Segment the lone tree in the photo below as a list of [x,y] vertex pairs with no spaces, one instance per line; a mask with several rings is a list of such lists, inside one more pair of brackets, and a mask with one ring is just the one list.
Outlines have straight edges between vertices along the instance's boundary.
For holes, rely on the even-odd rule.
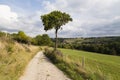
[[69,22],[70,21],[72,21],[72,17],[71,19],[70,15],[60,11],[52,11],[51,13],[47,14],[41,16],[42,21],[44,26],[44,30],[46,31],[50,30],[54,28],[55,30],[55,50],[57,50],[57,35],[58,31],[61,27],[62,26]]

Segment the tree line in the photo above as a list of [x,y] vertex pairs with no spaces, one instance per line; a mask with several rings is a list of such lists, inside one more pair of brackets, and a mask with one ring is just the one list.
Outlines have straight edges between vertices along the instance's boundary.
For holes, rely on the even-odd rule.
[[20,43],[22,43],[30,45],[30,44],[35,45],[45,46],[49,46],[53,45],[53,43],[50,38],[47,34],[40,35],[34,36],[36,37],[31,37],[25,34],[26,33],[22,31],[18,31],[18,33],[11,33],[13,34],[2,32],[0,30],[0,38],[9,38],[16,41]]
[[75,49],[79,50],[83,50],[91,52],[95,52],[104,54],[115,55],[120,55],[120,37],[105,37],[101,38],[85,38],[82,40],[80,40],[70,39],[73,40],[72,43],[68,42],[65,42],[66,39],[61,39],[60,38],[59,43],[58,47],[60,48]]

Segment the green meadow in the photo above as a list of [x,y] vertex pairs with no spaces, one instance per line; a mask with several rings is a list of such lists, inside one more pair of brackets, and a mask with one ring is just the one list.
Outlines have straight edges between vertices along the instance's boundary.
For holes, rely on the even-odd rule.
[[[86,75],[86,74],[89,75],[91,78],[90,78],[91,80],[120,80],[120,56],[104,55],[104,54],[97,54],[97,53],[93,53],[94,52],[78,51],[78,50],[70,50],[70,49],[58,49],[61,50],[64,56],[63,56],[63,61],[64,61],[70,64],[69,64],[73,69],[70,69],[74,71],[71,71],[71,73],[70,74],[72,74],[71,76],[72,76],[73,79],[75,79],[75,80],[80,80],[78,77],[75,77],[76,74],[79,74],[80,73],[81,74],[81,71],[83,75]],[[70,71],[67,72],[68,76]],[[76,73],[75,75],[73,74],[72,73]],[[77,73],[76,73],[76,70],[77,70]],[[61,68],[62,69],[62,68]],[[63,70],[64,71],[64,70]]]

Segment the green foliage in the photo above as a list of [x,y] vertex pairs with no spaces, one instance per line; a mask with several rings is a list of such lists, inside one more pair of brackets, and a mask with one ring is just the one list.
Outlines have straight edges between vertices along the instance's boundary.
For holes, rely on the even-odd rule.
[[[25,34],[25,32],[21,31],[20,31],[17,33],[16,33],[11,34],[7,33],[7,37],[5,32],[0,32],[0,38],[4,40],[8,40],[7,39],[11,41],[12,40],[14,40],[20,43],[24,43],[30,45],[30,44],[44,46],[52,46],[53,44],[53,43],[50,38],[47,34],[39,35],[38,35],[34,38],[31,37]],[[12,50],[9,45],[7,49],[8,49],[8,51]]]
[[67,48],[72,49],[83,50],[91,52],[95,52],[104,54],[115,55],[120,55],[120,37],[99,37],[97,38],[73,38],[69,39],[68,37],[68,39],[62,38],[64,39],[59,39],[57,40],[61,42],[58,44],[58,47],[63,48],[69,49]]
[[42,45],[48,45],[48,46],[52,43],[51,40],[47,34],[43,34],[42,37],[41,41]]
[[69,22],[70,21],[72,21],[72,19],[69,14],[64,13],[59,11],[52,11],[51,13],[47,14],[41,16],[42,21],[44,26],[44,30],[47,31],[54,28],[55,30],[55,35],[56,39],[55,42],[55,51],[57,48],[57,35],[58,31],[61,27],[62,26]]
[[35,42],[36,45],[41,45],[41,40],[42,36],[41,35],[38,35],[34,38]]
[[59,11],[54,11],[48,14],[42,15],[41,18],[44,26],[44,30],[47,30],[45,31],[52,29],[52,28],[59,29],[60,29],[61,26],[64,25],[70,21],[72,21],[72,17],[71,19],[69,14],[63,13]]
[[24,33],[23,31],[19,31],[16,35],[15,33],[13,34],[12,35],[14,40],[17,40],[18,42],[30,44],[31,42],[31,38]]
[[53,43],[52,42],[48,35],[47,34],[43,34],[41,37],[41,35],[37,35],[34,39],[35,39],[35,43],[36,45],[49,46]]

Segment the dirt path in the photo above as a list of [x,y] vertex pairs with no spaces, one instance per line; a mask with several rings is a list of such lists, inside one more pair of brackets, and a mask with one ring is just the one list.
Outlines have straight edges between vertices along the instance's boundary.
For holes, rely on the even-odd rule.
[[25,72],[23,76],[21,76],[19,80],[72,80],[68,78],[62,73],[64,72],[61,71],[49,61],[46,57],[42,52],[38,52],[35,57],[31,60],[27,67]]

